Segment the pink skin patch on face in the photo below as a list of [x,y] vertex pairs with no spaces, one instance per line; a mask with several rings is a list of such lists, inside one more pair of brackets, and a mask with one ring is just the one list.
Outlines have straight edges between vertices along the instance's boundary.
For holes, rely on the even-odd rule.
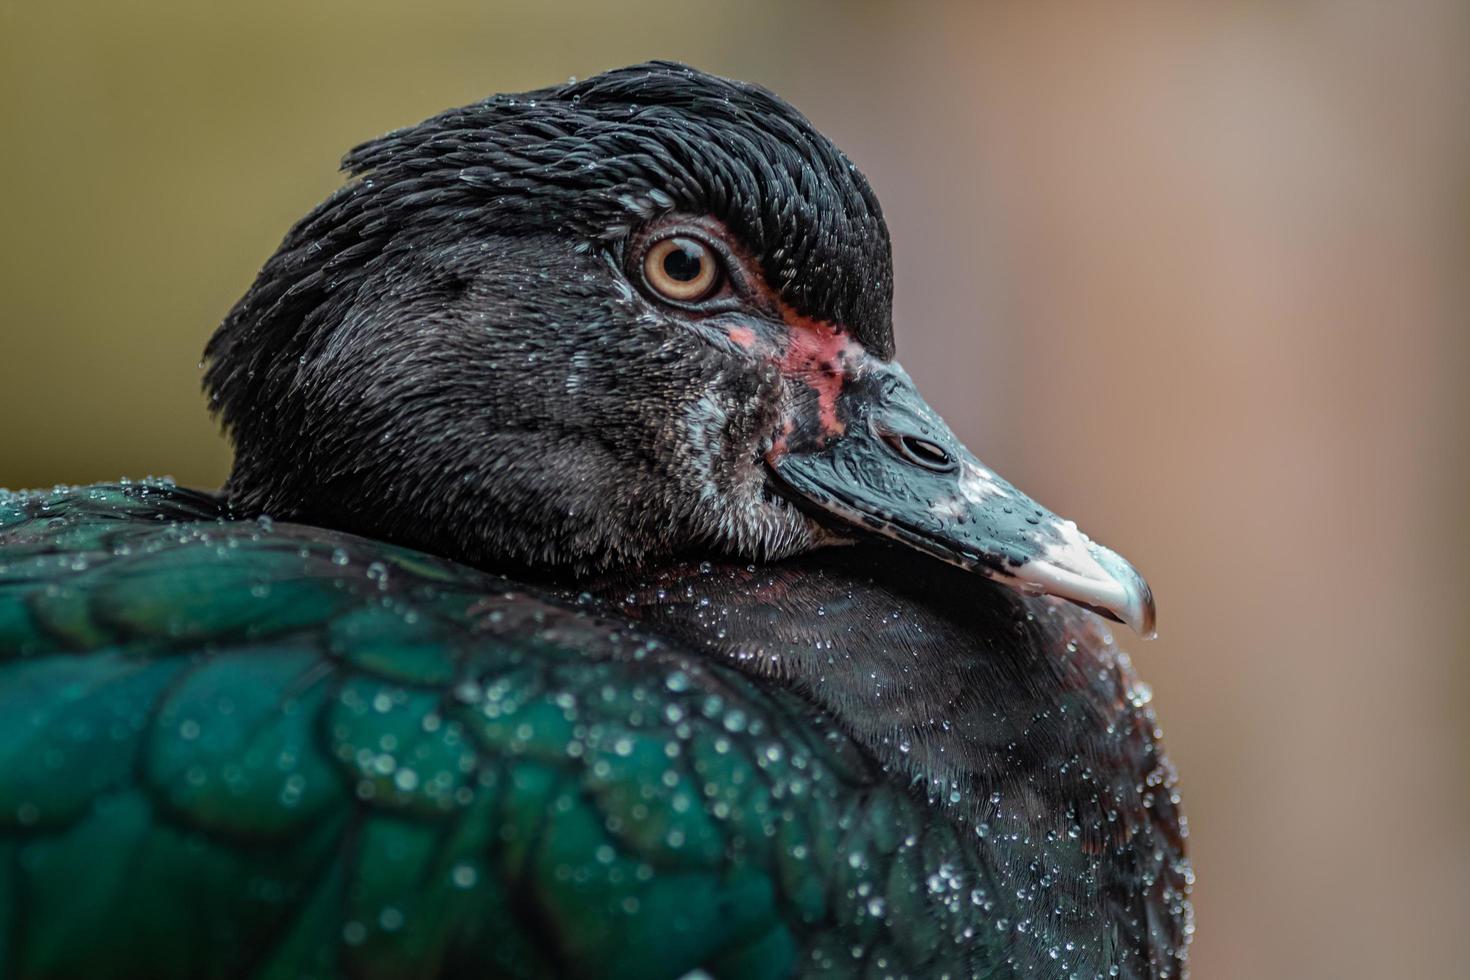
[[727,334],[730,340],[742,348],[749,350],[754,348],[757,338],[754,330],[744,326],[734,326],[729,329]]
[[824,435],[834,437],[844,434],[845,426],[837,414],[837,403],[849,366],[855,366],[865,353],[864,349],[843,331],[829,323],[801,316],[783,305],[782,310],[783,319],[789,327],[787,347],[779,362],[781,373],[790,380],[808,386],[817,394],[818,422]]

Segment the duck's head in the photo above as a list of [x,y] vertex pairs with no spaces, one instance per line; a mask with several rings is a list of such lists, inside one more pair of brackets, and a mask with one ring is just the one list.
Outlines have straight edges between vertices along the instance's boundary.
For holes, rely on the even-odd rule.
[[237,451],[228,491],[241,506],[399,541],[480,565],[547,569],[567,576],[613,562],[649,562],[702,550],[749,560],[771,559],[857,538],[882,536],[1025,591],[1060,595],[1149,632],[1154,611],[1147,585],[1127,563],[997,477],[964,448],[893,359],[891,245],[876,197],[854,165],[790,106],[764,89],[657,62],[527,94],[493,97],[363,145],[345,158],[354,179],[296,225],[209,343],[205,385]]

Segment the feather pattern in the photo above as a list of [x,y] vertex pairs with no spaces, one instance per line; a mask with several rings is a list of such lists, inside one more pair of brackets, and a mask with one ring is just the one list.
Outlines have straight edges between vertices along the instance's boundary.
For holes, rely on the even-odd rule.
[[[422,553],[316,528],[235,518],[217,497],[158,484],[132,484],[0,497],[0,960],[14,976],[542,976],[675,977],[698,968],[721,978],[796,975],[1005,976],[1060,962],[1086,971],[1114,956],[1129,976],[1149,975],[1181,941],[1178,905],[1142,906],[1114,932],[1096,935],[1099,910],[1083,903],[1040,922],[964,809],[934,803],[819,702],[705,651],[694,633],[633,622],[601,602],[537,592]],[[1088,850],[1062,834],[1056,841],[1014,840],[1016,860],[1049,863],[1072,854],[1054,873],[1081,876],[1066,892],[1090,904]],[[1133,875],[1178,888],[1177,840],[1165,834]],[[1171,817],[1164,784],[1148,812]],[[1021,825],[998,821],[984,833],[1003,838]]]

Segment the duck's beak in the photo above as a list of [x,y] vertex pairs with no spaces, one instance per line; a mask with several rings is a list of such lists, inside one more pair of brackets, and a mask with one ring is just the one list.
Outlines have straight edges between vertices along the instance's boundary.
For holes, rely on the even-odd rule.
[[868,360],[858,372],[847,376],[833,398],[795,398],[785,435],[767,455],[767,464],[787,493],[851,529],[886,536],[952,564],[967,568],[1028,594],[1046,594],[1064,598],[1127,625],[1145,637],[1154,636],[1155,608],[1150,588],[1134,568],[1116,553],[1090,541],[1075,525],[1046,510],[988,469],[960,443],[936,412],[928,406],[904,371],[895,364]]

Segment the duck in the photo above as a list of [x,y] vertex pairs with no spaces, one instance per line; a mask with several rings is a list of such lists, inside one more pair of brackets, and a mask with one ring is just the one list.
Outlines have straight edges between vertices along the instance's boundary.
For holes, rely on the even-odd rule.
[[1114,631],[1154,632],[1154,597],[1133,566],[1012,486],[965,448],[894,358],[892,246],[876,194],[857,167],[790,104],[765,89],[671,62],[652,62],[450,110],[348,152],[345,184],[294,225],[206,346],[203,388],[235,452],[227,483],[211,492],[153,479],[0,494],[0,964],[13,977],[1183,977],[1193,928],[1186,823],[1153,708]]

